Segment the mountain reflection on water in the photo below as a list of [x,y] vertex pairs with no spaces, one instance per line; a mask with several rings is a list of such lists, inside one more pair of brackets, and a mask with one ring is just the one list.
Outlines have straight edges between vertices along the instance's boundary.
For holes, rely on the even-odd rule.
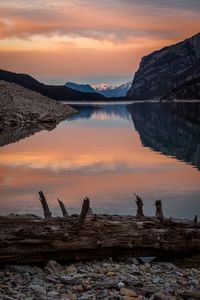
[[135,128],[139,133],[142,144],[146,147],[150,147],[153,151],[158,151],[166,155],[174,157],[187,163],[190,163],[195,166],[200,170],[200,103],[139,103],[141,104],[129,106],[129,109]]
[[79,112],[80,113],[71,118],[71,120],[84,119],[95,119],[95,118],[103,120],[106,119],[111,119],[115,118],[122,119],[130,119],[131,117],[126,105],[110,105],[112,104],[106,105],[98,105],[92,104],[94,105],[78,105],[74,106]]
[[93,210],[98,213],[135,214],[136,209],[134,198],[134,193],[139,194],[144,200],[144,210],[147,215],[155,214],[154,201],[162,198],[165,216],[193,218],[200,210],[200,204],[199,200],[200,190],[199,155],[199,104],[195,103],[185,104],[136,103],[132,105],[75,105],[81,113],[61,123],[52,131],[41,131],[33,135],[0,148],[0,208],[1,214],[14,213],[33,213],[41,215],[42,211],[38,199],[38,191],[43,190],[47,197],[54,215],[60,215],[57,201],[57,197],[63,200],[70,213],[79,212],[82,199],[86,196],[90,197]]

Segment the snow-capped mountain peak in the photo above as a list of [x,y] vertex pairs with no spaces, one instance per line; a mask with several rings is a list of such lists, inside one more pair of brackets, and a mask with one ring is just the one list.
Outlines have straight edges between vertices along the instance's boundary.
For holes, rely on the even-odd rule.
[[122,97],[126,96],[127,93],[131,86],[132,82],[133,81],[129,81],[129,82],[117,86],[117,85],[102,83],[96,85],[92,85],[92,86],[96,91],[96,92],[100,93],[106,97]]
[[104,91],[110,89],[108,90],[116,88],[118,86],[112,85],[114,84],[102,83],[98,83],[100,84],[95,84],[91,86],[97,91]]
[[81,84],[73,82],[68,82],[64,85],[69,88],[83,92],[90,93],[94,93],[96,92],[105,96],[106,97],[122,97],[126,96],[127,93],[131,86],[132,82],[130,80],[129,82],[119,85],[110,84],[106,83],[101,83],[92,85],[86,84]]

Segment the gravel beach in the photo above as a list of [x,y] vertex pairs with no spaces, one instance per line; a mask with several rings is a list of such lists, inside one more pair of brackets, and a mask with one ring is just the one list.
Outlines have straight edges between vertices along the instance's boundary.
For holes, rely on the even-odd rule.
[[164,262],[144,263],[133,257],[115,261],[111,259],[98,261],[85,262],[63,265],[59,264],[55,261],[49,261],[46,265],[42,267],[26,265],[8,265],[0,269],[0,299],[11,300],[15,299],[34,300],[38,299],[49,300],[68,300],[111,299],[119,300],[150,299],[160,300],[175,299],[200,299],[200,268],[181,268],[171,263]]
[[76,110],[60,102],[53,100],[42,95],[38,93],[27,89],[19,85],[13,83],[9,83],[4,81],[0,81],[0,146],[17,141],[29,135],[33,134],[38,131],[45,129],[50,130],[54,128],[61,121],[71,116],[77,112]]

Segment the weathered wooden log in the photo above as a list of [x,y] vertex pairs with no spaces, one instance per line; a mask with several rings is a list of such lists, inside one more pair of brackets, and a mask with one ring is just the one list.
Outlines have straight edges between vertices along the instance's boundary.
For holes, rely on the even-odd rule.
[[50,210],[46,199],[43,192],[41,191],[39,191],[40,201],[41,202],[44,214],[44,217],[47,218],[51,218],[52,216],[52,214]]
[[123,255],[144,256],[172,257],[184,255],[200,254],[200,223],[194,224],[193,221],[183,221],[164,218],[162,227],[159,219],[155,217],[138,219],[132,216],[112,216],[112,222],[110,216],[98,215],[98,219],[88,218],[84,218],[84,225],[77,232],[77,225],[79,217],[40,219],[32,217],[21,217],[16,218],[12,217],[0,217],[0,263],[33,263],[44,262],[50,259],[65,261],[92,259],[121,256]]
[[137,215],[136,213],[137,218],[139,218],[144,217],[143,208],[143,202],[141,198],[137,195],[135,193],[136,198],[137,210]]
[[163,218],[162,202],[161,200],[157,200],[155,203],[156,209],[156,217],[162,220]]
[[79,228],[83,225],[89,210],[90,206],[90,202],[89,198],[86,197],[83,202],[82,209],[81,208],[81,213],[78,220],[77,227]]
[[68,217],[69,215],[64,204],[61,200],[57,198],[57,200],[61,209],[63,216],[64,217]]

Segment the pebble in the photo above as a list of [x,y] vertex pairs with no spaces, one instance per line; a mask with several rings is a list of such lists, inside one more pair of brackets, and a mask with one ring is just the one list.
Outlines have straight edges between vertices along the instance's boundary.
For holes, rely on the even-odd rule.
[[74,287],[73,285],[73,290],[79,292],[83,292],[84,290],[84,288],[80,285],[75,285]]
[[120,290],[120,294],[123,296],[133,297],[137,297],[137,294],[135,293],[136,292],[131,289],[125,288],[121,288]]
[[31,278],[29,273],[24,273],[23,275],[24,279],[27,283],[31,281]]
[[40,294],[46,295],[46,289],[44,287],[37,285],[31,285],[30,288],[37,293]]
[[177,299],[171,296],[168,296],[161,293],[157,293],[155,294],[153,299],[156,300],[175,300]]
[[111,280],[105,280],[103,281],[98,281],[97,280],[96,285],[97,290],[98,288],[102,288],[107,289],[116,288],[117,285],[116,282],[115,282]]
[[122,282],[119,282],[117,285],[119,289],[124,287],[126,285]]
[[110,271],[105,275],[110,276],[115,276],[117,274],[114,272]]
[[152,280],[153,284],[158,284],[161,280],[161,278],[159,277],[154,277]]
[[57,292],[51,291],[47,293],[47,296],[53,298],[60,296],[59,295],[59,293]]
[[71,265],[66,268],[66,272],[70,274],[77,274],[77,269],[75,265]]
[[63,269],[60,264],[59,264],[55,261],[54,260],[50,260],[47,264],[45,268],[45,270],[51,274],[53,274],[62,273],[63,271]]

